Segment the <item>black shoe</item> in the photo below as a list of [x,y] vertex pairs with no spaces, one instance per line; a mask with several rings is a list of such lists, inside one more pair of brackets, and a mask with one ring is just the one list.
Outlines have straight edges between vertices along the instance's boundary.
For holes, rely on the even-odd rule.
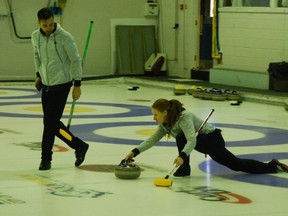
[[50,170],[51,168],[51,162],[49,161],[50,162],[42,160],[39,167],[39,170],[43,170],[41,171],[46,170]]
[[288,166],[285,164],[281,163],[276,159],[272,159],[269,163],[273,164],[276,169],[276,170],[278,173],[281,172],[286,172],[287,174],[288,170]]
[[176,177],[179,177],[190,176],[190,166],[185,168],[184,168],[180,166],[177,170],[173,175]]
[[89,146],[90,145],[86,144],[85,145],[81,151],[75,151],[76,158],[75,165],[76,167],[81,165],[83,162],[85,158],[86,153],[88,150]]

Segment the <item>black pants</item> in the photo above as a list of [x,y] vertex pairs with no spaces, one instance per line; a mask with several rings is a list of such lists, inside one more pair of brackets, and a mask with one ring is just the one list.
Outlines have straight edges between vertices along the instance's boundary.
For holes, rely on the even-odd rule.
[[[220,128],[216,130],[210,134],[204,135],[206,134],[199,134],[197,137],[197,142],[195,148],[197,151],[208,155],[215,161],[222,165],[223,165],[235,171],[240,171],[248,173],[260,174],[269,173],[277,173],[277,172],[274,166],[268,163],[264,163],[256,160],[250,159],[241,159],[237,157],[228,150],[227,150],[225,146],[225,142],[222,136]],[[187,142],[184,133],[179,133],[176,138],[176,142],[178,147],[178,151],[183,149]]]
[[[42,155],[41,159],[47,161],[52,161],[52,150],[56,136],[63,141],[73,149],[77,151],[81,151],[85,143],[81,140],[73,135],[60,120],[62,116],[67,100],[71,86],[71,83],[60,85],[54,88],[53,87],[48,89],[46,88],[42,89],[42,95],[41,100],[44,117],[43,118],[44,128],[42,138]],[[67,140],[67,136],[68,135],[64,136],[60,133],[60,129],[64,130],[68,134],[72,137],[72,140],[68,139]]]

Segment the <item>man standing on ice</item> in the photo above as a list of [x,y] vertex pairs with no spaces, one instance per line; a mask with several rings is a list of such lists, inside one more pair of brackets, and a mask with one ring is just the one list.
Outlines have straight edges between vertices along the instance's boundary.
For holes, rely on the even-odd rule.
[[71,86],[73,85],[72,96],[73,100],[78,100],[81,94],[81,78],[82,74],[81,57],[79,56],[76,44],[71,34],[63,29],[59,24],[54,22],[54,16],[52,12],[49,8],[43,8],[37,12],[39,28],[32,33],[32,42],[34,53],[34,59],[36,71],[35,87],[42,92],[41,99],[44,117],[43,118],[44,128],[42,138],[42,155],[39,170],[47,170],[51,169],[52,153],[55,137],[56,136],[66,143],[70,147],[75,150],[76,159],[75,166],[78,166],[82,164],[85,158],[89,145],[71,133],[65,125],[60,121],[67,101]]

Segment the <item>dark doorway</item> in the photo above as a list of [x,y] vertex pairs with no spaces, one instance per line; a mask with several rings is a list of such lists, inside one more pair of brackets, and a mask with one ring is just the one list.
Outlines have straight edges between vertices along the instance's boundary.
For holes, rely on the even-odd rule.
[[200,40],[200,62],[199,66],[200,70],[205,70],[209,69],[213,66],[212,51],[212,17],[210,17],[210,0],[202,0],[201,3],[200,15],[201,19]]
[[191,72],[191,79],[209,80],[209,70],[212,66],[213,68],[212,49],[212,17],[210,17],[210,0],[201,0],[200,3],[200,42],[199,46],[200,52],[199,67],[198,69],[193,69]]

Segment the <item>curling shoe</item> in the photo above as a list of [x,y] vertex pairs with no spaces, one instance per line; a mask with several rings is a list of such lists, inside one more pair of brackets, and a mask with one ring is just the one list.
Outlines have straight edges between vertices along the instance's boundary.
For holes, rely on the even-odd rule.
[[51,162],[50,161],[46,161],[42,160],[39,167],[39,170],[43,171],[48,170],[52,169],[51,168]]
[[276,159],[272,159],[269,163],[273,164],[276,168],[276,170],[278,173],[281,172],[286,172],[287,174],[288,170],[288,166],[285,164],[281,163]]
[[79,151],[75,151],[76,161],[75,160],[75,165],[76,167],[81,165],[85,159],[86,152],[88,151],[89,145],[85,143],[83,149]]
[[173,175],[176,177],[181,177],[190,176],[190,172],[191,172],[190,170],[190,166],[184,167],[180,166]]

